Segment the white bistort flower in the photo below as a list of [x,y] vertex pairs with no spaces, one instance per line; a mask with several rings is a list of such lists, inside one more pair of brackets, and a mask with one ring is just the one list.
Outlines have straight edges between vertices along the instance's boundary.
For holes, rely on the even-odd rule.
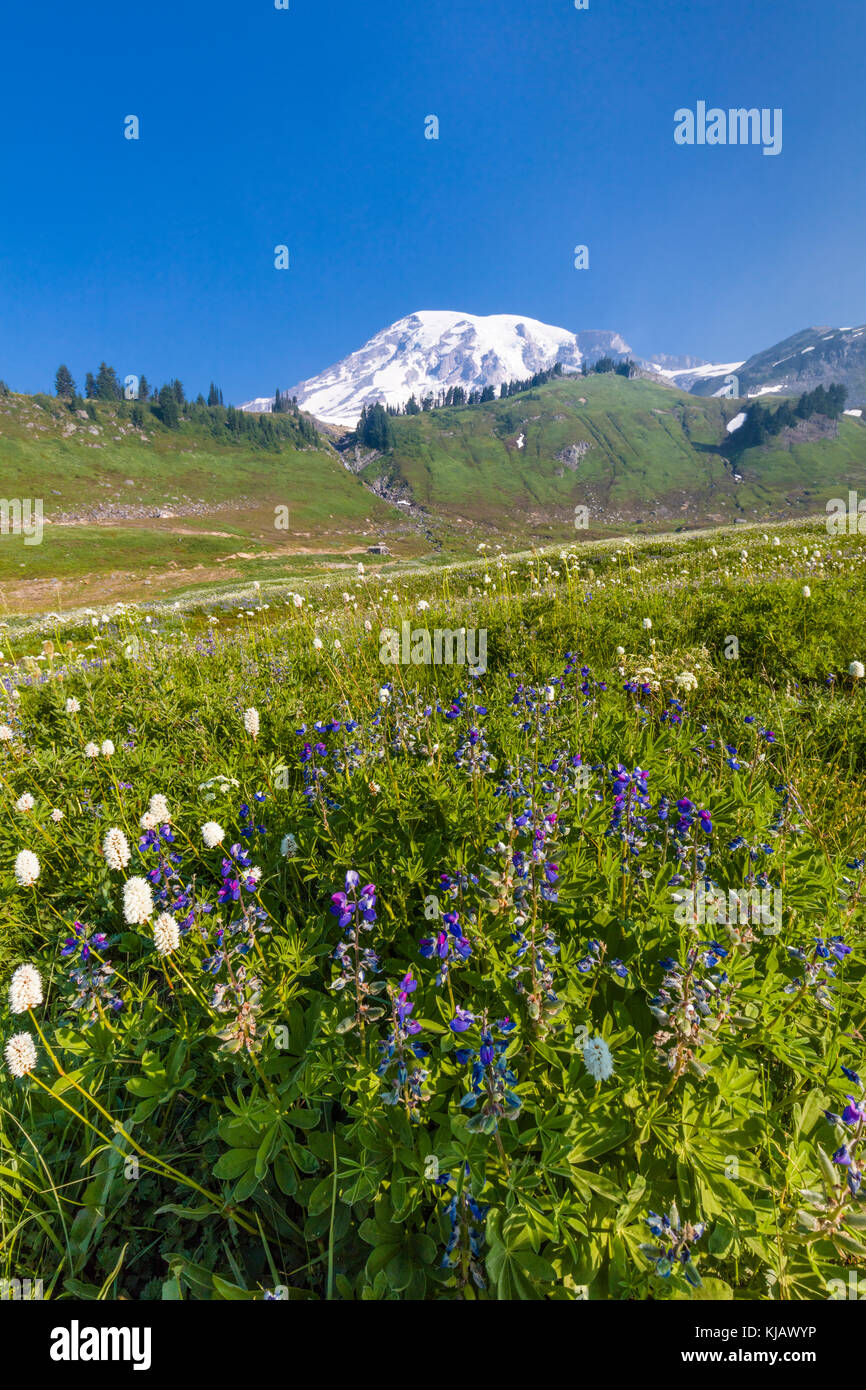
[[43,1001],[42,979],[38,970],[30,964],[23,964],[16,969],[11,979],[9,991],[9,1006],[12,1013],[19,1014],[39,1006]]
[[35,803],[35,798],[29,793],[24,793],[18,799],[15,804],[16,811],[23,813],[27,813],[33,810]]
[[33,886],[40,875],[40,864],[38,858],[34,852],[26,849],[20,851],[16,857],[14,873],[19,886],[26,887]]
[[259,735],[260,727],[259,713],[255,707],[250,707],[244,711],[243,720],[245,731],[255,739]]
[[65,707],[66,713],[71,714],[76,714],[80,712],[80,704],[78,700],[73,697],[66,698]]
[[226,832],[222,828],[216,821],[208,821],[202,828],[202,836],[206,848],[211,849],[222,843]]
[[140,826],[143,830],[148,831],[155,829],[158,824],[157,818],[150,812],[146,810],[141,817],[139,822]]
[[5,1048],[5,1057],[8,1069],[13,1077],[20,1078],[30,1074],[35,1070],[37,1063],[37,1056],[36,1047],[32,1037],[29,1033],[24,1032],[11,1036]]
[[101,752],[103,756],[110,756],[114,754],[115,750],[115,745],[109,738],[103,741],[101,748]]
[[584,1040],[582,1050],[584,1063],[591,1077],[597,1082],[608,1080],[614,1071],[612,1056],[607,1042],[602,1037],[589,1037]]
[[807,599],[811,597],[811,589],[808,585],[804,585],[802,589],[802,596]]
[[849,665],[848,671],[851,676],[857,679],[863,678],[866,673],[866,668],[863,663],[856,661],[852,661]]
[[150,883],[145,878],[136,876],[129,879],[124,885],[123,900],[124,915],[126,922],[132,925],[142,925],[148,922],[153,914],[154,908]]
[[171,815],[166,798],[163,794],[155,793],[150,797],[148,809],[149,812],[160,826],[171,823]]
[[100,752],[99,745],[92,741],[90,741],[85,745],[84,752],[87,757],[94,759],[98,757]]
[[652,627],[652,620],[649,618],[644,618],[642,621],[642,627],[646,630],[650,630]]
[[10,726],[6,724],[0,724],[0,742],[11,742],[14,738],[14,733]]
[[168,912],[163,912],[155,920],[153,932],[155,946],[160,956],[165,956],[178,949],[180,942],[179,928],[175,919]]
[[281,855],[286,858],[291,858],[296,856],[298,852],[298,844],[294,835],[290,833],[283,838],[281,843],[280,850]]
[[130,851],[127,839],[122,831],[116,827],[108,829],[103,842],[103,856],[111,869],[119,870],[125,868],[130,859]]
[[50,818],[54,823],[58,823],[63,820],[64,814],[62,810],[55,808],[50,812]]

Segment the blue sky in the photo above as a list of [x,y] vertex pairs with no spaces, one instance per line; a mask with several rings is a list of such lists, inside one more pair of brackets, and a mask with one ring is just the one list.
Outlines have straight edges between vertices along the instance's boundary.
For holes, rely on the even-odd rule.
[[[737,360],[811,324],[849,325],[866,320],[863,62],[866,13],[861,0],[732,0],[719,4],[592,0],[586,12],[567,0],[297,0],[280,12],[271,0],[73,5],[51,0],[28,6],[20,2],[4,21],[0,68],[4,203],[0,226],[0,374],[15,390],[49,390],[57,363],[66,360],[79,382],[103,360],[158,383],[175,375],[194,393],[215,379],[234,402],[292,384],[347,354],[389,322],[422,307],[522,314],[574,329],[616,328],[638,352],[692,353],[717,361]],[[675,109],[709,105],[783,108],[785,144],[775,159],[752,147],[682,148],[673,143]],[[124,140],[123,121],[131,113],[141,118],[141,140]],[[590,247],[590,270],[573,269],[573,247]],[[291,269],[275,270],[273,247],[290,247]],[[424,140],[424,118],[439,116],[440,141]]]

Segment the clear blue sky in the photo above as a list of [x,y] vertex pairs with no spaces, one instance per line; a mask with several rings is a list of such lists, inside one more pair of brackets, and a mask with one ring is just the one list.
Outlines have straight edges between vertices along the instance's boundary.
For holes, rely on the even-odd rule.
[[[50,389],[57,363],[66,361],[79,381],[102,360],[156,382],[177,375],[193,393],[215,379],[233,402],[291,385],[345,355],[391,321],[422,307],[519,313],[573,329],[618,329],[638,352],[688,352],[719,361],[738,359],[810,324],[848,325],[866,320],[864,81],[866,17],[863,0],[592,1],[585,13],[563,0],[294,0],[286,13],[267,0],[115,4],[14,0],[4,16],[0,62],[4,202],[0,222],[0,375],[19,391]],[[752,147],[680,148],[673,143],[673,112],[703,99],[711,105],[784,108],[784,146],[775,159]],[[575,244],[590,246],[590,271],[573,270]],[[274,270],[273,247],[290,246],[291,270]],[[127,114],[141,117],[140,141],[122,138]],[[441,118],[440,141],[423,139],[427,114]]]

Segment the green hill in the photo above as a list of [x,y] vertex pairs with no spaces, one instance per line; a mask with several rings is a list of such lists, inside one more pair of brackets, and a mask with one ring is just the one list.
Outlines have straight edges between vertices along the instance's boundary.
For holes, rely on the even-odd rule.
[[134,415],[126,402],[97,403],[75,410],[52,396],[0,395],[0,490],[3,499],[41,499],[45,517],[42,544],[28,545],[22,535],[4,534],[5,507],[0,514],[0,611],[56,610],[129,598],[144,600],[258,580],[302,578],[314,569],[355,566],[371,546],[385,543],[393,559],[460,558],[485,538],[520,547],[575,538],[576,508],[587,508],[586,538],[810,516],[853,487],[866,497],[866,426],[856,418],[808,420],[764,447],[737,452],[726,427],[745,403],[692,396],[647,379],[595,373],[585,377],[563,377],[502,400],[390,419],[394,447],[371,457],[289,420],[264,421],[196,410],[169,429],[150,410]]
[[649,529],[769,518],[794,518],[823,510],[826,499],[851,486],[866,490],[866,426],[851,416],[831,424],[822,438],[816,429],[801,431],[805,438],[773,440],[773,447],[732,455],[726,426],[740,411],[742,402],[696,397],[642,378],[628,379],[614,374],[562,377],[520,395],[482,405],[441,410],[393,419],[394,448],[365,465],[361,475],[369,482],[418,503],[435,516],[517,530],[554,534],[564,525],[573,525],[575,506],[588,507],[590,532],[607,532],[639,524]]
[[0,533],[0,603],[8,612],[122,598],[163,595],[185,587],[285,572],[289,559],[294,573],[313,563],[355,560],[382,537],[396,554],[415,554],[420,547],[416,532],[394,506],[376,497],[348,470],[324,436],[314,445],[303,442],[287,421],[283,437],[270,442],[257,421],[235,442],[223,428],[182,420],[179,429],[168,429],[148,410],[142,427],[134,422],[128,403],[96,403],[75,411],[53,396],[0,396],[0,492],[3,500],[41,500],[44,514],[43,542],[28,545],[22,535]]

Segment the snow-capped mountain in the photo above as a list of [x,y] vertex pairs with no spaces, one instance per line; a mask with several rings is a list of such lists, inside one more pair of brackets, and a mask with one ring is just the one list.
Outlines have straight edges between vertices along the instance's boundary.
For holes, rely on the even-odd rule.
[[[430,311],[417,312],[382,330],[357,351],[320,374],[288,389],[304,410],[327,422],[354,428],[363,407],[379,402],[388,405],[404,405],[413,394],[417,399],[459,385],[469,390],[528,377],[559,362],[566,371],[579,371],[585,359],[590,365],[604,355],[620,360],[631,355],[629,346],[617,333],[602,331],[575,333],[525,317],[510,315],[479,316],[453,311]],[[267,411],[273,406],[270,397],[245,403],[244,410]]]
[[[866,328],[811,328],[745,360],[716,364],[695,357],[660,354],[646,358],[638,357],[617,332],[589,330],[576,333],[526,317],[510,315],[481,316],[452,311],[429,310],[415,313],[382,330],[355,352],[318,375],[288,389],[304,410],[325,422],[350,429],[355,427],[363,407],[378,403],[403,407],[412,395],[418,400],[459,385],[469,391],[529,377],[560,362],[565,372],[578,372],[585,362],[591,367],[600,357],[629,358],[667,384],[700,396],[729,395],[738,390],[741,397],[775,393],[795,394],[836,380],[847,386],[853,404],[866,406]],[[244,403],[243,410],[265,412],[272,410],[273,398],[264,397]]]

